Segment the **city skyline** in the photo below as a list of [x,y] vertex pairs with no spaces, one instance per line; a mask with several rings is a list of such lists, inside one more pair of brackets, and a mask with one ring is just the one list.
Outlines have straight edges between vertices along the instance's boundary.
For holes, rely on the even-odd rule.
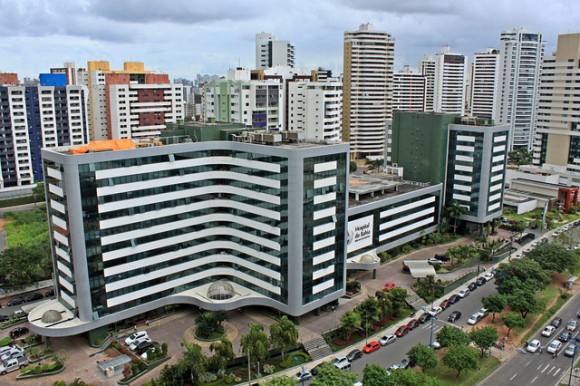
[[196,2],[175,1],[158,6],[156,0],[125,1],[120,8],[117,2],[106,1],[50,1],[23,2],[0,1],[0,13],[5,21],[0,28],[3,37],[0,47],[5,54],[0,62],[0,72],[17,72],[21,78],[34,77],[52,67],[61,66],[63,61],[75,61],[78,67],[85,67],[88,60],[109,60],[115,68],[126,60],[146,62],[153,71],[169,74],[171,78],[185,77],[191,79],[197,74],[225,74],[229,68],[240,66],[252,69],[255,65],[255,37],[258,32],[270,32],[279,39],[290,41],[296,48],[296,67],[305,68],[325,67],[338,74],[342,72],[343,38],[344,31],[354,30],[362,23],[371,23],[374,29],[391,34],[395,40],[395,71],[407,64],[416,69],[423,54],[436,54],[443,45],[449,45],[453,51],[466,55],[471,62],[474,53],[489,48],[499,48],[501,31],[519,27],[543,34],[547,42],[546,56],[554,52],[558,34],[578,32],[575,23],[580,11],[571,4],[559,0],[527,2],[524,9],[516,2],[489,1],[484,4],[469,0],[456,4],[451,1],[430,2],[410,1],[400,4],[393,1],[371,1],[354,5],[344,0],[303,3],[296,1],[275,7],[264,7],[262,2],[249,1],[243,3],[228,1],[201,4]]

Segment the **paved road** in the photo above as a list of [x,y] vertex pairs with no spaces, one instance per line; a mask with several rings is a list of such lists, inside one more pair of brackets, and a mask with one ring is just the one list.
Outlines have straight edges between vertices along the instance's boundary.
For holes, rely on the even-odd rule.
[[[518,350],[518,354],[509,361],[505,362],[498,370],[484,381],[481,385],[536,385],[541,386],[558,384],[560,379],[569,370],[571,363],[571,358],[564,356],[563,352],[570,342],[562,346],[561,353],[555,359],[548,352],[540,353],[530,353],[523,350]],[[580,307],[580,296],[575,296],[557,315],[562,317],[563,323],[550,338],[542,337],[540,331],[530,339],[538,339],[542,345],[547,346],[552,339],[557,339],[561,332],[566,329],[566,325],[569,320],[579,320],[576,315]],[[576,359],[580,358],[577,354]]]

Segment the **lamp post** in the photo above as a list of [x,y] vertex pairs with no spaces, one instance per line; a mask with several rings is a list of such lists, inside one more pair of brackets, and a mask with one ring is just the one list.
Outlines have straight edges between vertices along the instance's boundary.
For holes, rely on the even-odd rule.
[[576,352],[579,348],[577,345],[579,341],[578,338],[575,338],[574,347],[575,347],[573,355],[571,359],[570,370],[569,378],[568,382],[568,386],[570,386],[571,385],[572,375],[575,360]]
[[[433,345],[433,340],[434,322],[437,316],[433,315],[432,315],[431,319],[430,334],[429,343],[429,347],[432,347]],[[432,311],[434,307],[434,275],[433,277],[433,281],[431,284],[432,293],[431,310]]]
[[251,383],[251,368],[250,353],[251,351],[249,346],[248,348],[248,385],[252,384]]

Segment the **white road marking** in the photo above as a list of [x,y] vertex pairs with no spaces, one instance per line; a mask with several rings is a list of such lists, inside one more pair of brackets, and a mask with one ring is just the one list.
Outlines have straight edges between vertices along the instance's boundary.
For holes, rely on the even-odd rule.
[[548,372],[547,374],[549,375],[552,371],[554,371],[556,367],[554,365]]
[[515,373],[510,379],[510,381],[514,379],[517,375],[517,373]]
[[533,360],[529,360],[531,361],[529,361],[525,364],[526,368]]
[[561,371],[561,368],[556,369],[558,370],[553,374],[554,377],[558,375],[557,374]]
[[550,364],[547,364],[545,368],[540,372],[543,373],[550,367]]
[[537,376],[530,382],[533,383],[537,380],[538,376]]
[[541,370],[539,369],[541,368],[543,364],[540,364],[537,368],[537,370]]

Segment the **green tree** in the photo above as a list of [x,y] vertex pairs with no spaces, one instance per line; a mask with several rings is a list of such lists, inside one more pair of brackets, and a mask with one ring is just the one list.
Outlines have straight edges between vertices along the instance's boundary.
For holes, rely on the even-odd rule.
[[453,232],[455,235],[457,228],[457,220],[460,216],[464,215],[467,211],[468,210],[457,201],[451,201],[447,206],[445,209],[445,214],[446,212],[447,217],[452,218],[454,221]]
[[298,384],[298,382],[295,378],[289,377],[285,375],[280,375],[282,376],[277,376],[261,382],[258,384],[261,386],[294,386]]
[[524,148],[521,148],[508,152],[508,160],[510,164],[513,164],[518,166],[523,165],[527,165],[532,163],[532,153],[526,149]]
[[410,360],[411,364],[419,366],[422,370],[424,372],[437,366],[438,362],[437,356],[434,349],[424,344],[417,344],[411,348],[407,354]]
[[534,292],[521,288],[516,288],[512,291],[511,295],[507,296],[507,303],[512,309],[514,311],[520,312],[521,316],[525,319],[530,312],[534,313],[539,311],[543,308],[544,304],[537,299]]
[[220,371],[223,375],[226,365],[235,358],[235,356],[232,345],[231,341],[226,338],[222,338],[219,342],[215,342],[211,343],[209,348],[213,355],[210,360]]
[[39,202],[45,202],[45,186],[44,182],[37,182],[35,187],[34,187],[32,191],[35,204]]
[[350,339],[352,333],[361,327],[362,323],[362,319],[359,313],[352,311],[347,311],[340,317],[340,325],[345,335],[346,340]]
[[393,308],[392,299],[388,292],[384,290],[380,290],[376,292],[375,297],[376,297],[379,304],[379,308],[381,313],[381,319],[385,319],[387,317],[391,315]]
[[178,372],[181,376],[181,385],[184,380],[188,380],[193,385],[197,385],[199,382],[199,376],[206,371],[208,359],[199,345],[183,341],[181,345],[185,350],[180,359],[175,366],[177,366]]
[[266,334],[262,325],[251,323],[248,324],[249,332],[241,337],[241,349],[245,356],[249,357],[249,361],[252,366],[257,365],[257,373],[260,374],[259,362],[263,361],[267,358],[270,342]]
[[371,329],[374,323],[380,321],[381,317],[381,311],[378,300],[373,297],[369,297],[357,305],[354,310],[361,316],[362,320],[362,327],[366,330]]
[[513,288],[505,285],[513,278],[517,278],[523,283],[525,283],[528,289],[539,290],[546,288],[549,284],[551,280],[550,275],[544,270],[542,268],[537,261],[526,258],[513,261],[509,263],[501,263],[497,269],[499,277],[503,278],[498,283],[498,292],[508,294]]
[[400,287],[396,287],[388,292],[388,294],[391,300],[392,310],[393,316],[397,317],[401,314],[402,310],[406,308],[406,299],[408,294],[406,289]]
[[349,165],[350,171],[350,173],[352,173],[356,171],[357,169],[357,165],[356,161],[350,161],[350,167]]
[[502,316],[502,320],[505,325],[508,329],[506,336],[509,336],[510,333],[513,328],[520,328],[524,326],[525,325],[525,321],[523,317],[519,314],[515,313],[510,313]]
[[488,296],[482,298],[482,304],[484,308],[488,309],[489,312],[492,312],[492,324],[495,320],[496,313],[501,313],[507,304],[507,300],[505,296],[501,294],[496,294]]
[[443,358],[443,363],[447,366],[457,371],[457,377],[459,377],[462,372],[469,371],[477,370],[479,367],[479,362],[477,357],[477,353],[473,349],[466,345],[455,345],[450,347],[448,351]]
[[449,347],[457,345],[467,345],[470,343],[470,339],[467,333],[460,329],[456,327],[445,326],[437,333],[437,340],[441,345],[443,347]]
[[272,344],[276,347],[281,349],[282,359],[285,360],[285,352],[291,348],[296,347],[298,343],[299,332],[294,323],[284,314],[280,319],[280,320],[274,323],[270,327],[270,340]]
[[353,372],[340,370],[336,366],[327,363],[321,366],[320,365],[317,375],[309,385],[316,386],[351,386],[356,380],[357,374]]
[[20,287],[32,284],[42,280],[50,279],[52,272],[52,263],[50,257],[50,248],[48,242],[38,242],[28,245],[19,245],[7,248],[0,253],[0,281],[3,287]]
[[389,386],[393,385],[394,386],[443,386],[443,382],[436,378],[428,375],[422,372],[418,372],[411,369],[405,369],[403,370],[398,370],[392,373],[389,378],[394,383],[390,384],[384,384]]
[[552,243],[545,243],[532,250],[527,254],[527,257],[537,262],[542,269],[553,273],[557,272],[561,273],[566,271],[571,272],[575,272],[578,268],[578,264],[579,260],[577,255],[573,252],[564,247],[564,246]]
[[204,312],[198,315],[195,320],[196,328],[196,335],[202,338],[208,339],[213,333],[223,333],[224,329],[222,324],[227,318],[227,314],[223,311],[217,311],[213,312]]
[[483,358],[485,351],[491,348],[498,340],[499,336],[498,332],[496,328],[491,326],[487,326],[489,327],[485,327],[472,330],[469,334],[470,338],[474,343],[478,347],[481,349],[481,357]]
[[367,364],[364,369],[363,374],[363,385],[368,386],[395,386],[395,384],[384,366],[382,366],[375,364]]

